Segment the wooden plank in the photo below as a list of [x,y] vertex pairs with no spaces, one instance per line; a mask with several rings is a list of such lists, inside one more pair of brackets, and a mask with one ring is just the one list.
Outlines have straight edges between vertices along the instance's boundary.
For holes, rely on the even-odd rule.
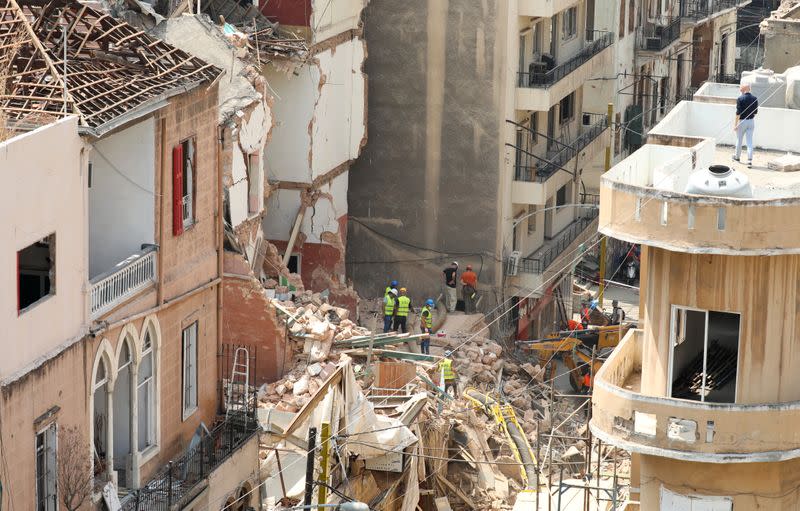
[[301,409],[289,424],[280,437],[284,439],[288,437],[309,417],[316,407],[324,398],[328,390],[331,386],[336,385],[341,381],[343,374],[343,367],[340,366],[320,387],[314,395]]
[[463,491],[441,475],[437,474],[436,476],[438,481],[442,484],[472,509],[478,509],[476,505],[469,496],[466,495]]
[[[382,350],[373,350],[374,355],[387,358],[391,358],[403,360],[408,360],[430,362],[434,362],[438,361],[440,357],[429,355],[381,349]],[[346,350],[344,353],[360,356],[367,356],[367,350],[365,349]]]

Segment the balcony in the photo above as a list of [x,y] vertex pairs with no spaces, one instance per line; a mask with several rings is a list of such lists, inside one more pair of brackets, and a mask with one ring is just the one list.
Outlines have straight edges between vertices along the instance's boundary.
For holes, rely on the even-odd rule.
[[800,420],[800,402],[765,404],[717,404],[641,394],[643,330],[630,330],[623,340],[597,374],[592,400],[593,411],[590,426],[593,433],[603,441],[632,452],[689,461],[718,463],[779,461],[800,457],[800,430],[785,427]]
[[[598,151],[607,144],[608,124],[607,116],[603,114],[583,113],[581,117],[580,133],[573,141],[565,142],[552,139],[553,150],[549,151],[540,157],[534,154],[536,144],[533,136],[547,138],[546,136],[530,131],[527,127],[508,121],[515,129],[523,131],[525,136],[520,147],[508,144],[514,149],[514,182],[512,190],[512,202],[516,204],[544,204],[546,199],[575,172],[575,158],[578,158],[577,165],[582,166],[587,160],[591,160]],[[552,179],[560,170],[565,178],[561,180]]]
[[553,61],[531,62],[527,72],[518,72],[516,95],[516,108],[522,110],[545,111],[562,98],[579,87],[586,79],[613,65],[613,53],[610,48],[614,41],[614,34],[609,32],[591,31],[587,33],[587,42],[575,55]]
[[257,420],[249,414],[237,414],[221,423],[178,458],[171,461],[154,475],[145,486],[122,499],[121,511],[167,511],[173,509],[181,509],[201,491],[210,475],[257,434]]
[[157,277],[157,263],[156,258],[157,246],[150,245],[119,263],[110,271],[97,276],[90,281],[90,317],[94,320],[128,300],[155,282]]
[[576,0],[518,0],[518,15],[522,16],[550,18],[555,16],[560,12],[575,4]]
[[680,16],[686,22],[693,23],[697,23],[702,20],[710,17],[725,10],[742,6],[750,2],[739,0],[681,0],[680,5]]
[[680,38],[681,28],[681,17],[675,18],[666,18],[660,23],[648,23],[638,31],[636,44],[637,52],[647,55],[657,54],[664,51]]

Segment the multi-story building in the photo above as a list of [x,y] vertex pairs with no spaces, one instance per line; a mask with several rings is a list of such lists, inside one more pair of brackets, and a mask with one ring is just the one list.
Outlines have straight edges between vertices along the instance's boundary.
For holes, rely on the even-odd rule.
[[[609,27],[596,25],[594,3],[585,1],[541,2],[472,2],[467,0],[444,3],[372,1],[365,11],[371,25],[366,36],[371,50],[366,69],[370,77],[369,143],[350,178],[349,273],[363,296],[378,293],[389,277],[407,284],[416,301],[440,294],[442,283],[441,268],[453,259],[478,271],[483,306],[516,296],[551,296],[554,288],[570,286],[560,255],[579,245],[592,222],[593,209],[576,207],[585,197],[581,183],[581,170],[609,144],[605,104],[599,112],[585,108],[587,80],[611,68],[615,36]],[[543,309],[532,301],[520,303],[519,309],[534,311],[523,317],[518,329],[526,336]]]
[[[800,241],[794,236],[798,203],[797,179],[791,171],[798,158],[786,155],[800,150],[798,138],[784,128],[800,123],[800,112],[780,105],[760,107],[756,122],[753,168],[731,161],[736,96],[727,99],[717,92],[716,97],[679,103],[649,134],[648,143],[610,170],[602,177],[599,228],[604,235],[642,245],[639,329],[631,330],[595,377],[591,431],[601,441],[632,452],[631,496],[639,510],[705,509],[794,509],[798,506],[795,478],[798,468],[798,439],[792,419],[799,409],[794,367],[797,337],[797,272]],[[762,96],[763,103],[782,92],[775,88]],[[720,83],[706,89],[726,89]]]
[[0,107],[6,126],[20,133],[8,140],[4,166],[17,174],[9,190],[19,204],[10,213],[7,249],[15,251],[17,263],[7,265],[6,279],[17,292],[17,299],[6,300],[5,323],[19,344],[9,348],[2,371],[2,455],[3,505],[48,510],[71,506],[63,500],[73,493],[85,493],[85,506],[120,498],[126,508],[167,500],[184,505],[192,501],[206,504],[236,493],[255,470],[255,454],[212,482],[207,481],[226,456],[246,442],[251,450],[257,445],[251,431],[225,421],[216,428],[219,405],[217,344],[221,329],[222,201],[217,122],[217,68],[78,1],[42,3],[8,1],[4,4],[2,38],[8,75]]
[[764,40],[764,54],[763,67],[780,73],[789,68],[800,64],[800,51],[797,46],[800,39],[800,6],[790,2],[782,2],[778,9],[772,12],[770,16],[764,20],[760,27],[761,35]]

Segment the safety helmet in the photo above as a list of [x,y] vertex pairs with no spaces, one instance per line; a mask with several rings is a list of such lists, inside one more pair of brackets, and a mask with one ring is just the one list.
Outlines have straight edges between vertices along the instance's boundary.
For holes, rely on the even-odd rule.
[[390,290],[390,293],[396,296],[397,296],[398,292],[396,288],[395,290],[394,288]]
[[427,299],[425,303],[426,305],[431,307],[434,306],[434,300],[432,299]]
[[400,292],[405,292],[408,290],[405,287],[401,287],[400,290]]
[[457,267],[459,265],[457,261],[452,261],[451,265],[453,265]]
[[394,280],[392,280],[390,284],[391,287],[394,288],[398,286],[398,281]]
[[450,357],[452,355],[452,351],[448,350],[447,349],[444,353],[445,358],[446,357]]

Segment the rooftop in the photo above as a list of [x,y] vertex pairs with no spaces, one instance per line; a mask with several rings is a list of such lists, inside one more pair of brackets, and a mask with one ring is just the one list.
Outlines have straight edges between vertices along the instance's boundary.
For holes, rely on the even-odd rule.
[[[0,68],[9,70],[3,93],[0,97],[0,108],[10,123],[22,127],[39,124],[71,114],[78,114],[80,126],[85,130],[98,135],[153,109],[160,107],[165,99],[215,79],[221,73],[217,68],[153,37],[136,28],[76,0],[28,1],[0,0],[0,44],[4,49],[0,62]],[[65,46],[64,31],[67,35]]]

